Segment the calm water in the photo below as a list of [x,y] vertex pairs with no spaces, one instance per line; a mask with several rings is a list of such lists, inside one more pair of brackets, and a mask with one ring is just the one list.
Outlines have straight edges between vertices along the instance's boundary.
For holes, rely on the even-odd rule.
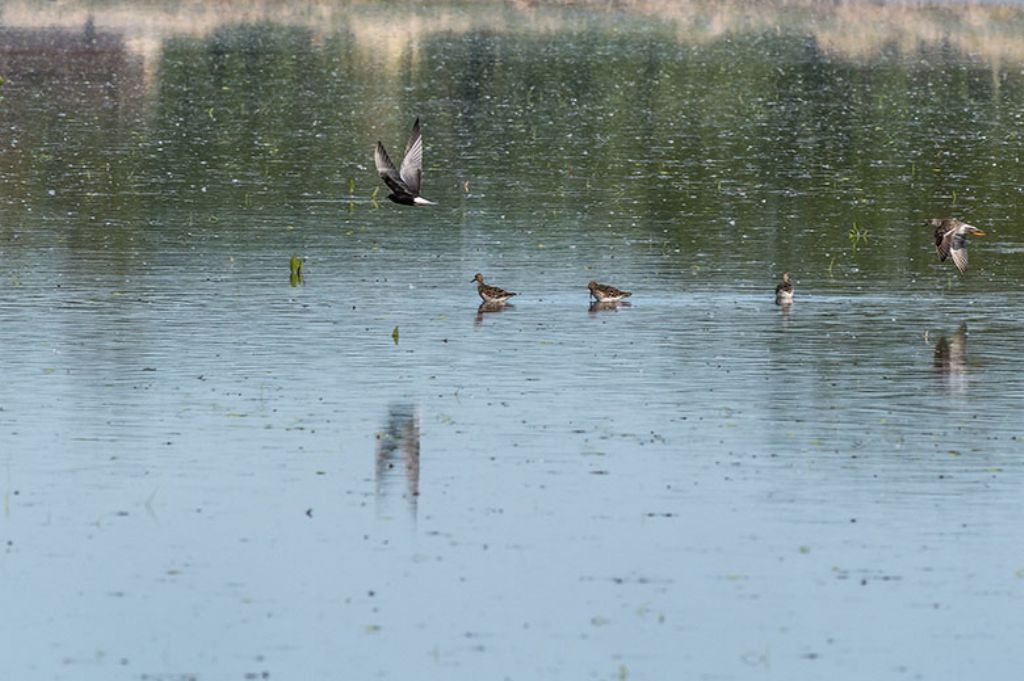
[[[834,41],[828,26],[789,9],[765,24],[745,18],[717,33],[683,18],[483,7],[421,9],[406,16],[373,6],[215,19],[114,6],[52,14],[32,4],[7,6],[0,35],[0,367],[0,646],[0,679],[862,679],[1013,678],[1024,661],[1024,505],[1022,182],[1024,46],[1017,12],[905,11],[897,34],[865,34],[856,51]],[[397,157],[416,115],[425,129],[424,194],[439,206],[415,210],[389,203],[373,169],[372,147],[379,138]],[[985,228],[964,278],[936,259],[924,218],[953,213]],[[635,291],[630,306],[590,311],[585,284],[593,278]],[[474,272],[522,295],[500,312],[477,311]],[[793,272],[798,299],[785,311],[771,301],[781,271]],[[305,258],[303,285],[289,285],[291,256]],[[872,7],[834,22],[879,22]]]

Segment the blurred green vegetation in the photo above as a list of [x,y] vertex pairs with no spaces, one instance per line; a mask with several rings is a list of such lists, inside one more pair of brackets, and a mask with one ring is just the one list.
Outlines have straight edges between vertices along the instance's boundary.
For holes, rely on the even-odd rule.
[[[234,229],[275,229],[296,216],[334,230],[370,224],[398,208],[386,202],[375,212],[378,185],[371,150],[377,140],[400,149],[413,116],[422,116],[425,136],[424,188],[456,230],[469,213],[516,216],[539,234],[571,222],[579,235],[610,228],[679,252],[679,266],[689,268],[694,251],[720,259],[812,267],[824,279],[853,266],[870,273],[919,270],[929,264],[924,218],[956,214],[991,229],[995,240],[1014,241],[1023,207],[1018,172],[1023,145],[1024,77],[1018,65],[1002,65],[966,56],[941,40],[913,51],[883,49],[865,58],[842,58],[826,51],[806,31],[780,29],[736,32],[688,44],[674,26],[651,18],[581,14],[585,18],[550,31],[457,31],[425,34],[414,48],[387,54],[374,52],[343,26],[325,33],[267,22],[221,27],[207,35],[174,37],[163,42],[155,63],[144,64],[116,34],[53,33],[18,38],[35,49],[3,55],[0,68],[7,78],[0,123],[12,138],[0,148],[0,230],[29,229],[40,220],[66,220],[68,244],[89,243],[101,228],[115,247],[144,247],[149,230],[190,233]],[[1006,276],[1022,275],[1021,266],[1008,257]],[[851,224],[870,239],[851,239]]]

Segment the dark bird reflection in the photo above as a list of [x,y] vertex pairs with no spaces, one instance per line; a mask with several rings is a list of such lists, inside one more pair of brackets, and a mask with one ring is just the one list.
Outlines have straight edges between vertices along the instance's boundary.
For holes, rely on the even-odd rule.
[[967,370],[967,327],[965,323],[960,325],[956,332],[948,339],[944,335],[940,337],[935,346],[933,364],[936,369],[952,383],[960,385],[965,381]]
[[389,407],[387,419],[382,429],[377,435],[377,444],[375,450],[375,491],[379,511],[386,499],[394,493],[394,489],[404,484],[404,491],[401,495],[405,498],[413,519],[417,516],[419,489],[420,467],[420,443],[419,408],[409,403],[394,403]]
[[589,308],[589,313],[593,315],[599,312],[608,311],[616,311],[622,308],[626,308],[631,307],[631,303],[627,301],[591,301]]
[[481,325],[486,314],[497,313],[503,312],[507,309],[514,309],[513,305],[503,302],[483,302],[478,306],[476,313],[474,323],[475,327]]

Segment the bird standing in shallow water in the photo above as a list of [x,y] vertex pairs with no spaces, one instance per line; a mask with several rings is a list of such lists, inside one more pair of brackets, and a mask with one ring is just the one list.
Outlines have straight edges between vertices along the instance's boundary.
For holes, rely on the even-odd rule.
[[588,284],[590,295],[600,302],[616,302],[632,295],[630,291],[624,291],[608,285],[604,285],[592,280]]
[[775,301],[777,305],[787,305],[792,303],[794,290],[790,280],[790,276],[788,272],[784,272],[782,276],[782,281],[776,286],[775,293]]
[[965,273],[968,264],[967,245],[967,235],[985,236],[985,232],[956,218],[945,218],[943,219],[930,219],[927,223],[935,227],[934,235],[936,247],[941,262],[952,256],[953,262],[961,274]]
[[484,283],[484,279],[482,274],[478,273],[469,281],[477,283],[477,287],[478,293],[484,303],[488,304],[497,303],[503,303],[518,293],[510,292],[495,286],[491,286]]
[[381,142],[377,143],[375,150],[375,163],[379,174],[392,193],[387,196],[392,201],[399,204],[416,206],[435,205],[420,195],[422,168],[422,140],[419,117],[414,123],[400,167],[396,169]]

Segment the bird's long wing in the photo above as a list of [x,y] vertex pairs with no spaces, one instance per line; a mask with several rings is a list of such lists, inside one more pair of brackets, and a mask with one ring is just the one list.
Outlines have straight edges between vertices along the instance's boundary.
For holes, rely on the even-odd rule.
[[422,139],[419,118],[417,118],[414,123],[411,134],[406,147],[405,155],[401,163],[399,174],[402,180],[412,193],[418,194],[420,189],[422,169]]
[[966,271],[968,263],[967,244],[967,238],[961,235],[953,235],[950,240],[949,252],[955,265],[962,274]]
[[953,238],[955,234],[955,227],[951,228],[941,226],[936,229],[935,236],[936,248],[941,261],[945,260],[949,257],[953,242]]
[[398,194],[409,194],[409,189],[391,160],[382,144],[378,141],[375,151],[375,163],[379,174],[387,186],[394,192]]

